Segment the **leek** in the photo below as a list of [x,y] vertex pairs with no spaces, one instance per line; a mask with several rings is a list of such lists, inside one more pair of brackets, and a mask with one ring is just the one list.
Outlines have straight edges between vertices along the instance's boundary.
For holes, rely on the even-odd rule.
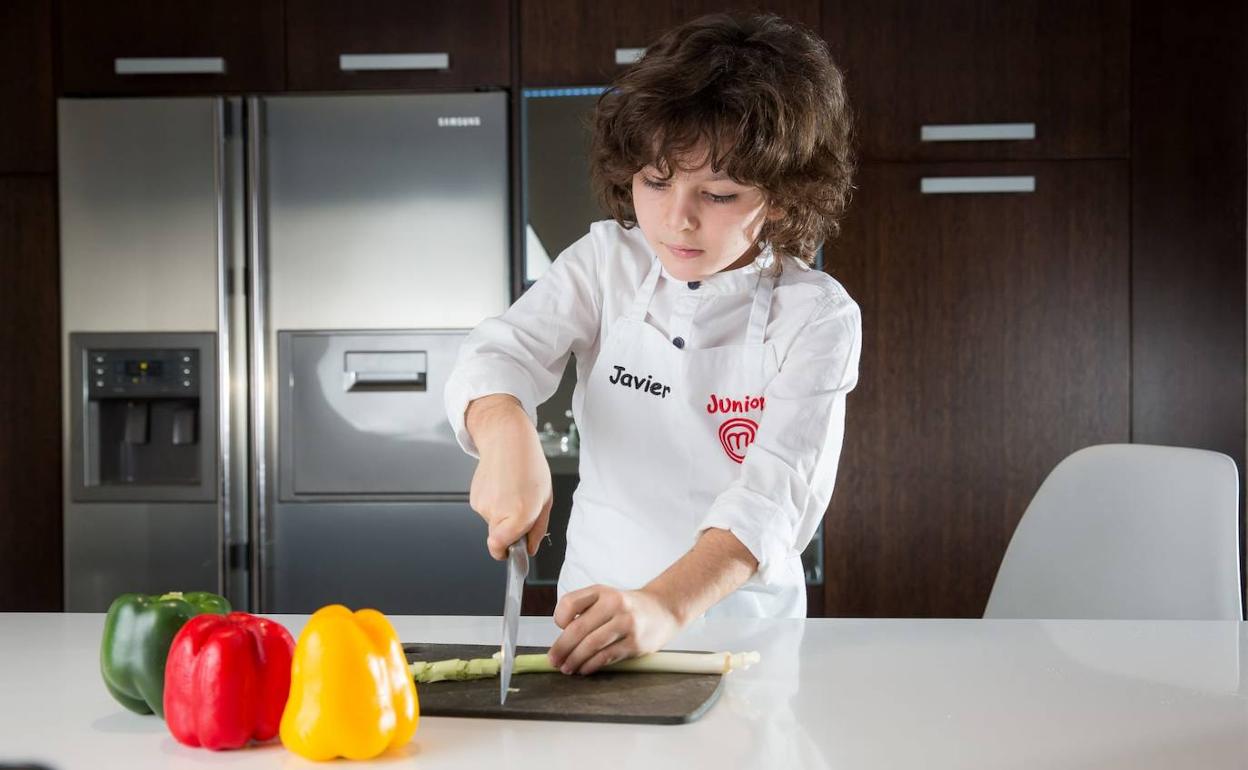
[[[656,652],[604,666],[599,670],[612,672],[722,674],[746,668],[762,659],[758,652],[733,653],[724,652],[702,653],[670,652]],[[417,683],[428,683],[440,681],[463,681],[499,676],[501,652],[496,652],[492,658],[454,659],[432,662],[415,661],[409,664],[409,671]],[[550,664],[546,653],[516,655],[513,674],[539,673],[559,673],[559,669]]]

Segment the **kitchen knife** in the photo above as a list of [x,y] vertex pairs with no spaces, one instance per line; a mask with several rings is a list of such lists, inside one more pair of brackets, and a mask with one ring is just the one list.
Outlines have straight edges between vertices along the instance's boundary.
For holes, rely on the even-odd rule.
[[524,584],[529,568],[529,563],[526,544],[526,537],[522,535],[520,539],[508,547],[507,579],[503,618],[502,647],[502,656],[500,674],[500,705],[505,704],[514,663],[517,640],[517,634]]

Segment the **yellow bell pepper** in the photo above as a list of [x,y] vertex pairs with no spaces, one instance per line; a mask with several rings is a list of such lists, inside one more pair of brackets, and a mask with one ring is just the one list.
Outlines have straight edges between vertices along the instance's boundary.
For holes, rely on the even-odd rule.
[[416,731],[419,714],[417,695],[397,633],[383,614],[370,608],[353,613],[343,605],[329,605],[314,613],[300,635],[293,657],[289,697],[280,724],[280,741],[292,752],[311,760],[350,759],[369,759],[409,742]]

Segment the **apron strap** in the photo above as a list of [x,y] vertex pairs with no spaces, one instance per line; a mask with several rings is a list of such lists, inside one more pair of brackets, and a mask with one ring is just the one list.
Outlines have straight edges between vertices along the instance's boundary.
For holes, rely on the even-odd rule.
[[[764,334],[769,317],[775,280],[774,275],[762,269],[759,275],[747,328],[745,345],[761,345],[764,340]],[[650,270],[635,294],[630,308],[624,317],[644,323],[647,312],[661,276],[661,263],[657,256],[653,260]]]
[[657,286],[661,273],[661,264],[659,258],[655,256],[650,270],[637,291],[630,307],[624,317],[633,320],[644,323],[648,308]]
[[754,294],[754,300],[751,310],[746,337],[746,345],[761,345],[764,341],[764,334],[769,317],[773,291],[775,280],[774,275],[766,270],[760,271],[758,284]]

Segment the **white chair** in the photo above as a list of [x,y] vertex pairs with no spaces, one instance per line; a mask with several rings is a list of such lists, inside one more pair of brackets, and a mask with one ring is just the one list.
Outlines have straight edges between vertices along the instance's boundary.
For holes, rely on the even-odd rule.
[[1086,447],[1063,459],[1045,479],[1026,510],[1007,548],[985,611],[984,618],[1192,619],[1241,619],[1237,469],[1233,460],[1222,453],[1196,449],[1134,444],[1111,444]]

